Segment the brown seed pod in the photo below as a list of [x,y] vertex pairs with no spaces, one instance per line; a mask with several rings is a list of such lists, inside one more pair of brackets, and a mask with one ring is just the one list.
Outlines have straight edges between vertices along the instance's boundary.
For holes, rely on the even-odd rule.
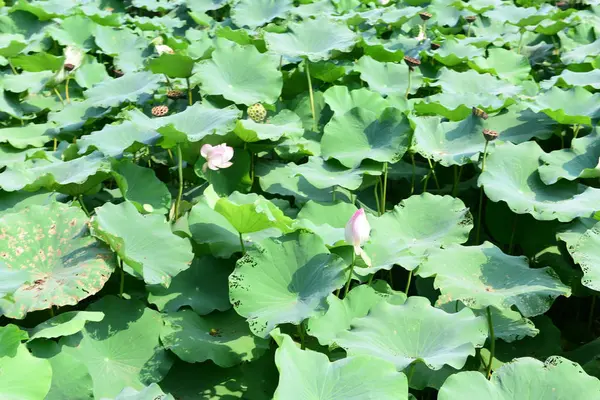
[[166,94],[168,98],[173,99],[178,99],[184,97],[184,95],[182,91],[178,90],[168,90]]
[[440,48],[441,46],[441,45],[437,43],[433,43],[432,41],[431,45],[431,49],[434,50],[436,50]]
[[64,65],[64,69],[69,72],[74,70],[75,66],[73,64],[69,63],[65,63]]
[[487,120],[489,116],[488,115],[485,111],[481,109],[476,107],[472,107],[472,114],[477,117],[479,117],[485,120]]
[[407,65],[411,68],[413,68],[420,65],[421,64],[420,60],[417,59],[413,57],[408,56],[404,56],[404,60]]
[[118,69],[114,69],[113,72],[115,76],[115,77],[119,78],[117,77],[121,77],[125,74],[124,73],[122,70]]
[[497,139],[499,135],[497,131],[492,130],[488,129],[483,129],[482,133],[487,142]]
[[425,21],[429,20],[432,16],[432,14],[428,12],[424,11],[419,13],[419,17],[424,21]]
[[265,108],[262,104],[258,103],[257,103],[247,108],[247,112],[249,117],[256,122],[263,122],[267,116],[267,112]]
[[564,1],[559,1],[555,3],[556,7],[563,9],[568,8],[568,2]]
[[465,17],[465,19],[468,23],[472,23],[476,21],[477,16],[473,15],[472,15]]
[[164,105],[160,105],[152,108],[151,111],[152,115],[156,117],[160,117],[164,116],[168,113],[169,109],[168,106]]

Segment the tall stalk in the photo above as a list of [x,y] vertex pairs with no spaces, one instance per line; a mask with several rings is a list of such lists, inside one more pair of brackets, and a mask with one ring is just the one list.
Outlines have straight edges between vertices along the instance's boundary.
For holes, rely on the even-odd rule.
[[68,74],[66,79],[65,86],[65,90],[66,102],[69,103],[70,103],[69,88],[70,77]]
[[388,163],[386,162],[383,167],[384,171],[383,170],[384,174],[382,185],[382,193],[380,213],[383,214],[386,212],[386,201],[387,191],[388,171]]
[[242,252],[245,256],[246,252],[246,251],[243,238],[242,233],[239,233],[239,239]]
[[349,276],[345,286],[344,293],[344,298],[347,296],[350,286],[355,266],[355,257],[356,257],[354,252],[353,250],[352,257],[352,262],[351,264]]
[[177,220],[179,216],[179,210],[183,192],[183,166],[181,146],[179,143],[177,146],[178,171],[179,186],[177,199],[175,204],[173,221]]
[[491,372],[493,361],[495,354],[495,338],[490,306],[488,306],[486,310],[487,314],[487,319],[489,332],[490,348],[490,354],[489,361],[486,372],[486,376],[488,380],[491,378]]
[[192,106],[193,102],[191,86],[189,78],[186,78],[187,89],[188,93],[188,105],[191,106]]
[[408,79],[407,89],[405,95],[405,99],[408,99],[409,94],[411,86],[411,75],[413,68],[409,66]]
[[123,298],[124,288],[124,280],[125,276],[124,272],[123,263],[122,259],[119,259],[120,279],[120,288],[119,295],[122,299]]
[[315,106],[313,90],[310,74],[309,63],[309,61],[307,57],[305,60],[305,71],[307,78],[309,93],[310,104],[313,120],[313,131],[317,132],[317,124]]
[[[480,189],[480,195],[478,209],[478,213],[476,233],[476,244],[479,244],[480,240],[481,221],[482,217],[483,202],[484,198],[483,195],[484,191],[482,186]],[[485,169],[485,165],[489,141],[486,140],[484,148],[483,155],[481,173],[483,173]]]

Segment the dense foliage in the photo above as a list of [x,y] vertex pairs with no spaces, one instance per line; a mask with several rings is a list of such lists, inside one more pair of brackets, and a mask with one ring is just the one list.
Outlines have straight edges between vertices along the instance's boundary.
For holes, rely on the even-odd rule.
[[600,75],[600,5],[598,0],[547,2],[540,0],[379,0],[0,0],[0,398],[21,400],[136,399],[363,400],[424,399],[600,399],[600,327],[596,299],[600,286]]

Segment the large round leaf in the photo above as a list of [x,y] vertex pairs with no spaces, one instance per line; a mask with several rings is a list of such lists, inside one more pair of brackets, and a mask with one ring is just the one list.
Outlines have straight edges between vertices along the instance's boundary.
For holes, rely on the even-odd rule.
[[430,251],[454,243],[462,243],[466,241],[473,226],[470,212],[461,200],[448,196],[439,196],[426,193],[418,196],[413,196],[403,201],[392,210],[379,217],[368,216],[372,229],[370,241],[363,248],[371,259],[373,268],[358,269],[356,272],[362,275],[375,272],[380,269],[391,269],[395,263],[410,271],[416,268]]
[[26,270],[30,276],[29,280],[18,288],[12,296],[14,301],[0,300],[0,307],[4,315],[13,318],[23,318],[27,312],[49,308],[53,306],[75,305],[81,300],[95,294],[104,286],[115,266],[114,257],[108,248],[90,236],[87,227],[87,217],[80,209],[53,202],[48,206],[31,206],[19,212],[5,215],[0,219],[0,258],[10,270]]
[[550,307],[554,299],[560,295],[569,296],[571,292],[570,288],[562,283],[550,267],[533,269],[529,267],[526,257],[505,255],[500,249],[487,241],[483,245],[467,247],[454,244],[430,253],[426,261],[419,267],[417,274],[424,277],[435,276],[434,286],[442,291],[438,300],[441,304],[458,300],[472,308],[481,308],[492,306],[502,309],[510,309],[514,304],[524,316],[529,317],[545,313]]
[[166,185],[157,178],[155,172],[151,169],[140,166],[129,161],[125,161],[113,166],[114,171],[113,175],[119,187],[124,198],[135,206],[139,212],[147,213],[151,212],[164,215],[169,212],[171,204],[171,195]]
[[479,72],[488,72],[512,83],[517,84],[528,78],[531,68],[529,61],[526,56],[519,54],[515,51],[502,48],[488,48],[488,57],[475,57],[468,64]]
[[580,265],[584,275],[581,281],[585,286],[597,291],[600,290],[600,222],[589,229],[575,241],[568,244],[568,250],[574,261]]
[[269,340],[257,337],[251,333],[247,322],[233,310],[220,313],[214,313],[202,317],[189,310],[184,310],[168,314],[164,319],[165,325],[161,333],[161,341],[166,348],[172,351],[182,360],[188,362],[203,362],[207,360],[211,360],[220,367],[226,368],[258,358],[269,348]]
[[590,217],[597,210],[600,203],[600,189],[593,188],[584,186],[575,182],[569,182],[562,180],[555,184],[548,186],[541,180],[538,171],[539,159],[544,153],[536,142],[527,142],[516,145],[507,142],[495,148],[494,152],[489,155],[484,172],[480,175],[478,183],[483,187],[487,196],[493,201],[505,201],[511,210],[519,214],[529,213],[538,220],[552,220],[557,219],[562,222],[567,222],[577,217]]
[[272,400],[304,399],[319,400],[361,400],[371,398],[385,400],[408,400],[408,388],[406,376],[396,371],[393,365],[377,358],[365,356],[347,358],[330,363],[326,355],[309,350],[304,351],[299,349],[289,336],[285,335],[280,339],[280,346],[275,355],[275,361],[280,373],[279,383]]
[[252,332],[258,336],[265,337],[279,324],[288,322],[297,324],[327,308],[326,297],[334,290],[341,287],[345,283],[344,260],[330,253],[317,235],[306,233],[292,233],[277,239],[266,239],[255,249],[249,250],[245,256],[237,262],[236,268],[229,278],[230,288],[230,300],[237,312],[248,319]]
[[392,63],[381,63],[366,55],[356,61],[356,71],[360,72],[361,79],[368,83],[370,89],[385,96],[392,94],[405,93],[407,90],[409,82],[408,76],[411,75],[410,80],[410,93],[414,94],[421,85],[422,81],[422,76],[418,68],[409,73],[409,67],[404,63],[400,64]]
[[403,305],[393,305],[387,302],[381,302],[374,306],[367,316],[352,320],[352,329],[338,334],[336,343],[346,349],[349,355],[369,355],[381,358],[394,364],[399,371],[403,370],[416,360],[426,364],[429,369],[439,370],[446,364],[458,369],[463,367],[468,356],[475,354],[475,348],[482,347],[487,337],[487,326],[484,318],[474,316],[472,311],[466,308],[457,313],[451,314],[431,306],[427,298],[410,296]]
[[335,114],[341,116],[356,107],[369,110],[378,115],[382,113],[384,109],[392,105],[379,94],[365,88],[356,89],[351,91],[345,86],[332,86],[323,93],[323,98],[327,104]]
[[288,57],[305,57],[314,62],[329,59],[335,50],[344,52],[348,52],[353,48],[357,38],[355,33],[350,30],[345,24],[333,21],[324,16],[319,16],[314,19],[306,19],[299,23],[291,22],[288,24],[289,32],[283,33],[277,33],[265,32],[265,39],[267,46],[271,52]]
[[284,16],[293,8],[293,4],[292,0],[241,0],[232,7],[231,16],[233,22],[240,27],[247,27],[254,29],[267,23],[276,18],[280,18]]
[[173,361],[159,342],[159,336],[163,323],[159,313],[144,306],[142,302],[135,300],[125,300],[112,296],[106,296],[89,306],[87,311],[99,311],[105,314],[103,321],[87,323],[81,333],[61,338],[62,351],[74,357],[86,366],[93,380],[94,398],[113,398],[126,387],[141,389],[148,384],[159,381],[166,375]]
[[70,311],[68,312],[62,313],[38,325],[30,331],[30,341],[35,339],[46,338],[53,338],[72,335],[82,330],[87,321],[99,322],[104,318],[104,314],[101,312],[75,311]]
[[566,179],[570,181],[580,178],[596,178],[600,177],[600,129],[598,126],[590,135],[572,140],[570,149],[563,149],[554,151],[548,154],[544,153],[540,159],[545,164],[539,167],[539,174],[543,182],[549,185],[556,183],[560,179]]
[[401,159],[408,147],[409,141],[410,126],[406,117],[401,111],[395,108],[387,108],[379,115],[366,109],[354,108],[342,115],[335,115],[325,127],[321,143],[323,156],[327,158],[335,158],[348,168],[354,168],[359,166],[363,160],[368,159],[377,161],[394,163]]
[[440,390],[438,399],[443,400],[453,400],[461,398],[504,400],[512,400],[524,395],[531,399],[553,399],[558,400],[581,399],[592,399],[600,396],[600,381],[586,374],[579,365],[561,357],[551,357],[544,363],[533,358],[526,357],[517,359],[504,365],[495,372],[489,382],[480,372],[462,372],[449,377]]
[[238,120],[234,131],[240,138],[246,142],[253,142],[265,140],[269,140],[274,141],[278,140],[283,136],[302,136],[304,131],[300,117],[292,111],[283,109],[275,116],[262,123],[258,123],[250,119],[244,119]]
[[123,261],[129,267],[143,278],[147,284],[160,284],[168,288],[172,277],[189,268],[193,258],[193,254],[189,240],[179,237],[172,233],[169,225],[162,216],[153,214],[141,215],[133,204],[126,202],[117,205],[107,203],[96,210],[96,216],[92,219],[93,234],[110,245]]
[[382,169],[379,164],[371,165],[364,165],[356,168],[348,169],[340,165],[335,161],[325,161],[319,157],[309,157],[308,162],[304,164],[298,165],[290,162],[289,167],[295,174],[303,176],[306,180],[319,189],[324,189],[337,186],[343,187],[352,190],[358,189],[362,183],[363,179],[363,175],[382,175]]
[[582,87],[577,86],[567,90],[562,90],[556,87],[551,88],[550,90],[538,95],[530,105],[531,110],[538,112],[543,112],[561,124],[585,124],[590,125],[592,120],[600,117],[600,94],[593,94],[589,92]]
[[243,46],[233,45],[229,47],[219,47],[213,52],[210,60],[202,61],[196,68],[196,76],[199,80],[203,91],[212,95],[218,94],[236,103],[250,105],[258,102],[275,103],[281,92],[283,83],[281,73],[278,69],[279,63],[279,58],[275,56],[261,53],[253,46]]
[[348,245],[345,241],[345,226],[357,209],[354,205],[345,202],[331,203],[318,203],[311,200],[304,205],[298,214],[297,219],[297,226],[311,231],[320,236],[324,243],[329,246],[342,245]]
[[148,301],[156,305],[159,310],[170,313],[178,311],[181,307],[190,306],[196,313],[201,315],[208,314],[215,310],[224,311],[231,308],[228,296],[228,277],[232,269],[231,263],[215,259],[209,256],[195,258],[189,269],[181,272],[172,279],[171,284],[168,288],[158,285],[148,286]]
[[525,104],[521,103],[512,106],[500,113],[492,116],[483,122],[483,128],[494,130],[499,133],[502,141],[509,141],[515,144],[527,141],[534,137],[541,139],[547,139],[552,136],[552,132],[558,125],[555,121],[542,112],[536,113],[527,108]]

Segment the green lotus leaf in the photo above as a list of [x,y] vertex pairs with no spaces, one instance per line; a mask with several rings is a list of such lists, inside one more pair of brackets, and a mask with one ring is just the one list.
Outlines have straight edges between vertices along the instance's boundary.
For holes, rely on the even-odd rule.
[[74,46],[87,51],[93,49],[94,45],[94,35],[96,24],[88,18],[80,15],[74,15],[63,19],[60,25],[50,25],[47,30],[49,35],[60,44],[64,46]]
[[470,44],[451,38],[444,41],[439,49],[436,50],[433,54],[434,59],[447,66],[455,66],[472,59],[483,56],[485,52],[485,50]]
[[568,222],[577,217],[591,217],[597,209],[600,198],[600,189],[592,188],[573,182],[562,180],[553,185],[548,186],[542,181],[538,172],[539,160],[544,153],[536,142],[527,142],[516,145],[507,142],[495,148],[494,152],[487,159],[485,171],[480,175],[478,184],[483,187],[487,196],[493,201],[505,201],[512,211],[518,214],[528,213],[538,220],[552,220],[557,219],[562,222]]
[[18,149],[24,149],[30,146],[35,147],[43,147],[47,142],[51,141],[56,131],[53,128],[51,124],[29,124],[24,126],[17,126],[0,129],[0,142],[6,142]]
[[[409,84],[409,67],[404,63],[401,64],[380,62],[366,55],[358,60],[355,65],[355,70],[360,73],[361,79],[368,83],[370,89],[384,96],[406,92]],[[410,75],[410,93],[415,94],[422,83],[422,75],[419,69],[415,69]]]
[[410,126],[406,117],[400,110],[391,107],[384,110],[380,116],[366,109],[354,108],[342,115],[335,115],[325,127],[321,143],[324,158],[335,158],[348,168],[357,168],[363,160],[369,159],[381,162],[397,162],[408,149]]
[[597,223],[580,236],[577,240],[566,240],[568,245],[567,248],[572,257],[574,262],[579,264],[584,273],[581,281],[583,285],[594,290],[600,290],[600,272],[598,269],[598,261],[600,257],[598,253],[598,246],[600,243],[600,223]]
[[365,88],[356,89],[351,91],[345,86],[333,86],[324,92],[323,96],[325,101],[334,113],[334,115],[342,116],[354,108],[360,108],[368,110],[378,115],[391,105],[380,95]]
[[281,33],[276,33],[266,32],[264,36],[268,49],[272,52],[276,54],[292,58],[297,57],[307,57],[310,61],[315,62],[331,58],[334,51],[345,52],[349,52],[353,48],[357,38],[356,34],[352,31],[343,23],[334,21],[322,15],[317,14],[317,18],[313,19],[306,19],[299,23],[291,22],[288,25],[289,32]]
[[26,55],[21,55],[11,58],[11,64],[15,67],[23,69],[24,71],[35,72],[39,72],[48,70],[56,72],[63,67],[64,57],[60,56],[55,56],[51,54],[43,52],[37,53]]
[[319,236],[327,246],[333,246],[337,244],[347,245],[345,242],[345,235],[344,230],[345,226],[357,209],[353,204],[344,202],[333,203],[318,203],[310,199],[302,208],[298,214],[297,219],[297,226],[311,231]]
[[145,385],[160,381],[167,373],[172,364],[172,360],[165,349],[160,345],[159,336],[163,323],[159,313],[146,307],[140,300],[125,300],[109,295],[90,305],[86,311],[104,312],[105,316],[101,322],[88,322],[81,333],[62,338],[59,343],[62,347],[61,352],[71,356],[86,366],[92,378],[94,398],[114,398],[125,388],[143,389]]
[[140,390],[139,391],[130,387],[124,388],[115,398],[115,400],[144,400],[148,399],[165,400],[176,400],[173,396],[169,394],[165,394],[161,389],[155,382],[146,387]]
[[550,186],[555,183],[560,179],[566,179],[572,181],[581,178],[595,178],[600,177],[600,169],[599,165],[600,155],[600,128],[596,128],[593,132],[587,136],[573,139],[571,145],[571,149],[564,149],[553,151],[550,153],[543,153],[540,159],[543,163],[539,168],[539,174],[542,181]]
[[440,390],[439,395],[439,400],[449,400],[459,398],[487,398],[501,400],[514,399],[516,394],[528,393],[529,398],[549,398],[560,399],[583,398],[592,398],[600,393],[600,383],[597,379],[586,374],[579,365],[561,357],[554,356],[543,362],[530,357],[520,358],[504,365],[496,370],[489,381],[480,372],[461,372],[448,378]]
[[278,69],[279,63],[279,58],[275,56],[261,53],[253,46],[243,46],[233,45],[226,48],[219,47],[213,52],[210,60],[201,61],[195,68],[196,76],[200,83],[203,91],[212,95],[219,94],[227,99],[240,104],[251,105],[258,102],[275,103],[280,95],[283,84],[281,73]]
[[488,10],[483,14],[487,17],[494,20],[505,21],[515,25],[521,26],[534,25],[542,21],[548,15],[543,15],[537,14],[538,10],[534,7],[517,7],[515,4],[508,3],[494,5],[493,9]]
[[352,320],[350,329],[337,335],[336,343],[347,350],[348,356],[368,355],[380,358],[394,364],[398,371],[402,371],[415,361],[423,362],[429,369],[438,370],[447,365],[459,369],[463,367],[468,356],[475,355],[475,349],[482,347],[487,337],[487,325],[484,318],[475,316],[472,311],[466,308],[456,313],[451,314],[431,306],[428,299],[411,295],[404,304],[391,304],[385,301],[377,303],[366,316]]
[[[170,137],[185,136],[189,142],[196,142],[211,134],[224,135],[233,129],[238,118],[241,117],[241,112],[234,106],[230,106],[223,108],[215,108],[203,103],[195,103],[194,105],[185,109],[185,111],[166,117],[164,117],[157,121],[146,118],[145,126],[154,126],[163,136]],[[139,123],[143,120],[139,116],[135,123]]]
[[502,141],[508,141],[517,144],[527,141],[532,138],[547,139],[552,136],[552,131],[559,126],[557,122],[552,119],[542,112],[537,113],[528,109],[526,105],[521,103],[517,105],[513,105],[504,111],[489,118],[483,122],[483,127],[498,132]]
[[406,376],[396,371],[393,365],[377,358],[365,356],[347,358],[331,363],[326,355],[310,350],[300,350],[288,335],[284,335],[281,339],[280,346],[275,353],[275,362],[280,373],[279,383],[272,399],[279,400],[297,398],[321,400],[357,400],[371,397],[383,400],[408,400],[408,386]]
[[171,195],[166,185],[158,179],[152,169],[142,167],[129,161],[123,161],[113,166],[113,176],[124,198],[135,206],[139,212],[146,213],[167,214],[171,206]]
[[0,80],[0,112],[5,113],[12,117],[22,120],[31,119],[31,117],[25,116],[24,110],[19,102],[17,97],[4,90],[2,83]]
[[55,338],[63,336],[68,336],[80,332],[88,321],[99,322],[104,318],[104,314],[101,312],[71,311],[70,312],[66,312],[49,319],[33,328],[30,332],[30,341],[37,339],[50,338]]
[[355,270],[362,275],[373,273],[380,269],[390,270],[395,263],[408,270],[413,270],[422,262],[430,251],[454,243],[464,243],[468,238],[469,233],[473,227],[472,218],[468,209],[461,200],[450,196],[439,196],[426,193],[418,196],[413,196],[403,201],[392,210],[379,217],[368,217],[372,228],[370,241],[364,245],[364,250],[372,260],[372,268],[363,268]]
[[206,160],[203,158],[199,158],[194,166],[194,170],[197,175],[207,180],[211,185],[216,193],[221,196],[227,196],[237,191],[245,193],[250,191],[252,184],[252,179],[250,175],[252,166],[252,155],[249,151],[235,148],[233,157],[230,161],[234,164],[226,169],[220,169],[216,171],[209,169],[203,171]]
[[114,57],[114,65],[119,69],[125,73],[130,73],[143,69],[147,54],[146,49],[149,44],[148,40],[136,34],[131,30],[126,28],[119,29],[103,26],[97,26],[94,33],[96,45],[106,54]]
[[[232,224],[228,221],[226,217],[214,210],[213,206],[209,205],[204,197],[191,210],[189,216],[189,225],[193,240],[197,243],[208,245],[211,252],[215,257],[228,258],[234,253],[241,251],[240,234]],[[276,228],[268,228],[260,231],[244,234],[243,238],[245,247],[252,246],[254,242],[259,242],[265,238],[270,237],[276,237],[280,236],[282,232]]]
[[250,363],[243,363],[231,368],[220,368],[211,362],[189,364],[177,360],[165,379],[159,384],[163,389],[182,399],[224,400],[228,397],[235,398],[242,398],[250,400],[272,400],[274,391],[277,384],[278,374],[274,362],[273,352],[269,351],[266,355]]
[[20,34],[8,34],[4,33],[0,39],[0,56],[8,58],[16,56],[27,46],[26,40],[24,36]]
[[167,289],[159,285],[148,286],[148,301],[156,306],[161,312],[174,313],[184,306],[188,306],[198,314],[203,315],[208,314],[215,310],[225,311],[231,308],[228,296],[228,277],[231,271],[230,263],[207,256],[195,258],[190,268],[180,273],[172,279],[171,285]]
[[445,166],[462,165],[477,161],[485,146],[486,141],[482,133],[483,127],[483,119],[470,114],[467,118],[461,121],[451,121],[443,122],[442,118],[438,117],[416,117],[411,120],[415,124],[414,137],[415,142],[414,149],[426,158],[431,159]]
[[583,86],[581,87],[589,86],[595,89],[600,89],[600,71],[598,69],[586,72],[576,72],[566,69],[559,75],[554,76],[547,80],[540,82],[540,86],[545,89],[549,89],[553,86],[557,85],[562,87],[567,86]]
[[243,258],[238,261],[235,270],[229,277],[229,286],[230,300],[238,314],[247,318],[252,332],[259,337],[266,337],[278,324],[287,323],[297,324],[327,308],[326,297],[334,290],[341,287],[345,281],[345,262],[336,255],[330,254],[320,238],[314,234],[304,233],[293,233],[274,239],[267,239],[256,245],[257,249],[250,249]]
[[0,258],[10,270],[23,270],[29,273],[30,279],[12,294],[12,300],[0,299],[0,308],[6,317],[22,319],[28,312],[45,309],[55,306],[75,305],[81,300],[93,295],[102,289],[115,267],[114,258],[110,250],[87,234],[87,218],[80,209],[57,203],[52,203],[48,206],[33,205],[18,212],[3,215],[0,219],[0,230],[4,239],[0,242]]
[[276,228],[284,232],[290,232],[293,221],[288,217],[276,206],[272,202],[261,196],[253,193],[245,194],[235,192],[227,198],[222,198],[217,201],[215,205],[214,210],[226,218],[236,231],[243,234],[261,231],[268,228]]
[[525,257],[507,255],[491,243],[486,242],[479,246],[466,247],[454,244],[430,253],[427,259],[420,266],[416,274],[423,277],[435,276],[434,287],[442,292],[438,300],[440,304],[459,300],[469,307],[477,309],[493,306],[499,309],[509,309],[513,305],[527,318],[545,313],[551,306],[555,298],[561,295],[569,297],[571,289],[562,283],[554,271],[550,267],[531,269]]
[[518,84],[529,77],[531,67],[527,58],[513,51],[500,48],[488,48],[488,57],[478,56],[469,61],[469,66],[481,73],[489,73],[498,77],[511,83]]
[[94,152],[88,155],[67,162],[56,158],[46,159],[34,159],[28,160],[21,164],[12,165],[0,174],[0,187],[6,191],[14,191],[24,189],[28,191],[35,191],[41,188],[62,191],[66,193],[82,194],[103,180],[110,169],[110,165],[105,157],[99,152]]
[[173,1],[167,0],[132,0],[132,6],[139,8],[143,8],[149,11],[162,12],[170,10],[176,7],[180,4],[186,1],[178,0]]
[[182,19],[176,18],[178,17],[168,15],[152,17],[136,16],[127,15],[127,20],[132,24],[140,29],[144,31],[169,31],[176,30],[183,27],[186,23]]
[[101,207],[96,209],[96,214],[92,221],[93,234],[110,245],[113,250],[118,254],[122,261],[140,276],[149,284],[160,284],[168,288],[172,277],[189,268],[193,257],[189,241],[173,234],[163,216],[153,214],[141,215],[132,203],[126,202],[117,205],[106,203]]
[[325,161],[319,157],[309,157],[308,162],[304,164],[298,165],[290,162],[289,166],[294,175],[301,175],[312,185],[320,189],[324,189],[337,186],[344,187],[350,190],[355,190],[359,188],[363,180],[363,175],[381,175],[381,167],[378,165],[365,165],[350,169],[345,168],[334,161]]
[[194,60],[188,56],[180,54],[171,54],[165,53],[151,60],[148,64],[149,69],[156,74],[164,74],[171,78],[188,78],[192,75],[192,71],[194,67]]
[[211,360],[220,367],[226,368],[258,358],[269,348],[269,340],[255,336],[251,333],[247,322],[233,310],[220,313],[214,313],[202,317],[189,310],[183,310],[178,312],[168,314],[164,319],[165,325],[161,333],[161,341],[166,348],[172,351],[182,360],[188,362],[200,362]]
[[577,86],[567,90],[562,90],[554,86],[549,90],[539,95],[530,103],[529,107],[536,112],[543,112],[561,124],[582,124],[591,125],[593,119],[600,117],[600,94],[593,94],[589,92],[582,87]]
[[283,136],[301,136],[304,132],[300,117],[295,113],[289,110],[284,109],[273,117],[268,119],[265,123],[258,123],[250,119],[242,119],[238,120],[234,132],[245,142],[255,142],[264,140],[277,141]]
[[100,130],[92,132],[90,135],[85,135],[77,140],[77,144],[80,149],[79,153],[83,154],[91,147],[95,148],[108,157],[121,157],[126,150],[135,143],[151,145],[159,139],[161,135],[155,130],[129,121],[125,121],[117,125],[106,125]]
[[437,81],[429,85],[442,88],[442,93],[432,95],[415,103],[415,109],[421,113],[438,113],[452,120],[464,119],[471,111],[472,106],[490,110],[498,110],[512,102],[511,98],[517,94],[521,89],[516,86],[501,80],[489,74],[480,74],[473,70],[469,70],[465,72],[456,72],[444,67],[440,71]]
[[273,162],[268,163],[261,163],[256,166],[256,175],[259,179],[260,186],[265,192],[269,193],[295,197],[297,201],[304,202],[311,200],[323,202],[331,201],[332,197],[333,188],[323,189],[319,189],[312,185],[302,175],[296,175],[290,166],[284,164]]
[[9,269],[3,262],[0,262],[0,298],[4,298],[10,301],[13,294],[16,291],[27,282],[31,280],[31,276],[28,271],[16,270]]
[[27,332],[23,331],[17,326],[13,324],[9,324],[0,328],[0,342],[2,345],[0,352],[0,357],[14,357],[17,353],[22,341],[28,339],[28,335]]
[[80,6],[79,10],[90,19],[101,26],[111,26],[116,27],[120,26],[124,23],[123,12],[125,11],[124,7],[117,4],[111,0],[110,5],[114,7],[107,7],[104,9],[100,9],[100,4],[85,4]]
[[10,327],[15,325],[10,325],[7,327],[3,327],[0,333],[0,346],[4,349],[9,346],[14,350],[9,354],[5,353],[0,356],[0,367],[3,372],[0,376],[0,397],[7,399],[32,400],[44,399],[50,390],[53,372],[49,361],[35,357],[30,353],[26,346],[18,341],[16,344],[14,335],[8,335],[4,332],[8,329],[15,333]]
[[387,62],[402,62],[405,55],[405,53],[413,52],[415,48],[419,45],[419,41],[415,38],[410,37],[400,32],[391,35],[389,39],[382,39],[375,29],[371,29],[363,32],[361,32],[361,46],[364,50],[365,54],[373,58],[378,61]]
[[566,52],[561,55],[561,60],[565,65],[574,64],[580,64],[588,62],[592,62],[593,59],[600,55],[600,39],[598,39],[592,43],[580,45],[571,50]]
[[58,193],[41,190],[36,192],[27,192],[23,191],[11,192],[2,192],[2,196],[0,198],[0,214],[12,213],[20,211],[32,205],[49,205],[62,199],[64,196]]
[[80,67],[75,70],[74,74],[74,78],[78,85],[83,88],[90,88],[104,81],[109,79],[109,78],[105,65],[101,63],[94,57],[86,54]]
[[328,296],[327,301],[329,305],[328,309],[324,314],[315,316],[310,318],[307,325],[307,332],[312,336],[316,337],[321,345],[330,345],[334,343],[338,334],[351,328],[351,323],[354,318],[360,318],[365,317],[374,306],[380,302],[385,301],[395,304],[403,304],[406,300],[406,296],[404,293],[393,291],[385,281],[374,281],[371,286],[363,285],[354,287],[343,300],[332,294]]
[[239,27],[246,27],[254,29],[267,23],[276,18],[282,18],[293,8],[293,4],[292,0],[241,0],[232,7],[231,12],[232,21]]

